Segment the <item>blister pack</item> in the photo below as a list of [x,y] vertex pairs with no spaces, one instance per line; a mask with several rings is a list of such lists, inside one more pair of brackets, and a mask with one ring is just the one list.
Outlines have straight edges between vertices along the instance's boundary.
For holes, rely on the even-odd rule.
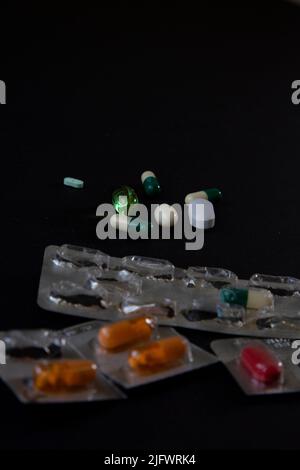
[[272,338],[263,340],[242,338],[234,338],[232,339],[218,340],[211,342],[211,347],[235,379],[244,392],[248,395],[276,394],[298,392],[300,391],[300,359],[300,342],[287,339],[280,339]]
[[51,403],[84,402],[126,398],[124,394],[103,375],[94,361],[82,360],[75,348],[66,340],[64,332],[58,332],[47,330],[16,330],[1,333],[0,338],[6,347],[6,364],[0,367],[0,377],[14,393],[21,402],[34,404]]
[[94,322],[85,326],[83,331],[81,326],[68,329],[66,333],[69,341],[82,357],[96,362],[102,372],[112,380],[127,389],[154,382],[214,364],[218,361],[215,356],[192,344],[185,338],[171,328],[157,326],[155,318],[147,315],[133,317],[113,323],[106,324],[102,326]]
[[46,247],[37,303],[44,309],[100,320],[115,321],[136,313],[147,313],[155,315],[161,325],[182,327],[242,336],[298,338],[300,334],[300,281],[292,277],[255,274],[248,280],[240,280],[235,273],[223,268],[191,267],[184,269],[175,267],[169,261],[135,256],[129,256],[122,258],[111,257],[97,250],[90,250],[86,248],[64,245],[60,247],[52,246]]

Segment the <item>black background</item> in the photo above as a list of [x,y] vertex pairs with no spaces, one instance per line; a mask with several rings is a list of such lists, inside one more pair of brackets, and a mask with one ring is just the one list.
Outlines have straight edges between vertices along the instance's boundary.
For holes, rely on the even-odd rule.
[[[70,243],[98,248],[114,256],[136,254],[166,258],[181,267],[195,265],[220,266],[233,270],[242,278],[257,272],[300,276],[299,174],[298,170],[300,109],[291,102],[291,82],[300,78],[299,50],[300,28],[300,7],[281,2],[248,2],[238,7],[223,2],[222,7],[215,3],[194,10],[187,6],[155,9],[110,9],[73,5],[73,10],[24,6],[14,11],[2,11],[0,78],[7,83],[7,105],[0,108],[2,203],[1,307],[0,328],[62,327],[74,324],[78,319],[42,310],[35,304],[43,253],[48,244]],[[74,448],[170,450],[217,448],[299,448],[300,395],[252,398],[244,395],[222,365],[216,366],[130,392],[128,401],[58,406],[21,406],[4,385],[0,383],[1,411],[0,448]],[[95,209],[101,202],[110,202],[112,191],[122,184],[132,185],[144,200],[139,176],[146,168],[155,171],[163,188],[161,202],[182,202],[188,192],[210,187],[221,187],[225,197],[216,207],[216,228],[206,233],[204,247],[200,252],[185,251],[184,241],[99,241],[96,237]],[[207,348],[216,335],[184,330],[185,334],[196,343]],[[64,176],[79,177],[85,181],[85,189],[78,191],[62,186]]]

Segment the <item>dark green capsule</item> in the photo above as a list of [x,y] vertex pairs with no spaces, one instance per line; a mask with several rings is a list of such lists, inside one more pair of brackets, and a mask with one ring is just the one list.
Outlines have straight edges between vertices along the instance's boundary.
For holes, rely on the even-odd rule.
[[211,189],[204,190],[207,196],[207,199],[210,201],[217,201],[221,199],[222,197],[222,193],[219,189],[215,188],[211,188]]
[[155,196],[161,192],[161,188],[159,183],[154,173],[150,171],[145,171],[141,176],[141,178],[144,190],[147,195],[151,197]]

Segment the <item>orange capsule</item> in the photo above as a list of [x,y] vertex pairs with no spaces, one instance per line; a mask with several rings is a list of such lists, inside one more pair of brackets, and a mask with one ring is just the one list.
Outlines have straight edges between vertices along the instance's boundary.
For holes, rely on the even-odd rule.
[[118,348],[143,340],[147,340],[151,337],[154,326],[154,320],[150,317],[143,316],[125,320],[102,327],[99,331],[98,337],[100,345],[104,348],[109,350]]
[[188,348],[187,342],[182,338],[178,336],[175,336],[155,341],[146,346],[135,349],[131,351],[128,361],[132,369],[143,371],[150,371],[153,369],[164,367],[168,367],[184,357],[187,352]]
[[96,364],[91,361],[85,360],[63,360],[65,361],[60,361],[45,363],[41,363],[36,366],[34,372],[34,383],[36,388],[41,391],[53,393],[58,392],[66,392],[85,387],[95,380],[97,367]]

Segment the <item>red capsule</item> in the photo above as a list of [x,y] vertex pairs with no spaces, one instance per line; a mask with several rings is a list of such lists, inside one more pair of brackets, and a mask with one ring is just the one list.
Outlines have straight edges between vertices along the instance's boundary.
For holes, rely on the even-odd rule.
[[262,345],[252,345],[244,348],[241,352],[240,360],[242,365],[251,375],[255,379],[266,384],[269,384],[279,380],[282,373],[282,364],[267,348]]

